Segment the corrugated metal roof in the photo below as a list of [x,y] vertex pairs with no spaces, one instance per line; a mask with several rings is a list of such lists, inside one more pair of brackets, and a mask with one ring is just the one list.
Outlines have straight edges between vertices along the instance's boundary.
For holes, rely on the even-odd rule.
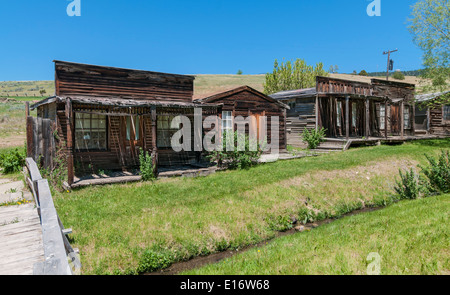
[[313,97],[317,94],[316,88],[308,88],[304,89],[298,89],[296,90],[282,91],[268,96],[270,97],[277,100],[294,98]]
[[446,94],[450,93],[450,91],[446,91],[444,92],[432,93],[428,94],[416,95],[415,97],[418,102],[422,102],[434,99],[443,95]]

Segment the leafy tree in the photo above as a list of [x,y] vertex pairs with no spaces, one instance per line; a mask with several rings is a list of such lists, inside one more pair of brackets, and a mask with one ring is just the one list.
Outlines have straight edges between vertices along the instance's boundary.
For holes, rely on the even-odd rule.
[[333,66],[332,64],[329,69],[329,73],[338,73],[339,69],[340,68],[336,65]]
[[357,71],[355,69],[352,73],[352,75],[357,75]]
[[[413,40],[423,51],[423,62],[425,69],[423,76],[425,78],[431,79],[432,85],[424,89],[426,90],[443,91],[449,87],[450,71],[450,0],[421,0],[414,4],[408,28],[413,36]],[[450,103],[450,95],[448,95],[439,103]]]
[[357,75],[362,76],[369,76],[367,72],[364,70],[360,71],[361,72]]
[[272,73],[267,73],[265,78],[264,89],[265,94],[269,95],[281,91],[314,87],[316,84],[316,76],[328,76],[328,72],[324,70],[322,63],[317,63],[315,67],[306,64],[305,60],[301,59],[297,59],[296,61],[289,61],[279,64],[276,59],[274,63],[274,69]]
[[243,73],[243,71],[239,69],[237,73],[237,75],[242,75]]

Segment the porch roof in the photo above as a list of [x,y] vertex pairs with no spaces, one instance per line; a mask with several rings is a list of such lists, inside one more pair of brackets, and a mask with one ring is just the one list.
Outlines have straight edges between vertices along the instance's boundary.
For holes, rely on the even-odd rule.
[[118,97],[105,97],[83,96],[68,96],[66,97],[52,96],[34,104],[29,107],[33,110],[40,106],[56,102],[61,103],[65,103],[67,99],[73,100],[71,101],[85,104],[98,105],[108,106],[123,107],[123,108],[130,107],[145,107],[152,106],[169,107],[188,108],[201,107],[205,108],[209,107],[216,108],[220,106],[220,104],[194,102],[176,101],[155,100],[151,100],[125,99]]

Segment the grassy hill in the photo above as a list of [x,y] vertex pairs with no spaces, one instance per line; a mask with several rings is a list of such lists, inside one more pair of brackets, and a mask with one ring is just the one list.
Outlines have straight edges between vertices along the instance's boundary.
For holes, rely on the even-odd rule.
[[[205,97],[217,93],[244,85],[247,85],[263,92],[263,84],[265,79],[265,75],[231,75],[225,74],[209,75],[200,74],[196,76],[194,87],[194,99]],[[44,96],[50,96],[55,93],[54,81],[6,81],[0,83],[0,97],[14,98],[18,100],[41,100],[40,90],[45,90]],[[375,78],[381,79],[384,77],[367,77],[355,75],[343,74],[330,74],[331,77],[343,79],[354,80],[364,82],[370,82],[370,79]],[[420,89],[428,82],[416,76],[406,76],[405,80],[397,80],[390,78],[394,81],[397,81],[414,84]]]

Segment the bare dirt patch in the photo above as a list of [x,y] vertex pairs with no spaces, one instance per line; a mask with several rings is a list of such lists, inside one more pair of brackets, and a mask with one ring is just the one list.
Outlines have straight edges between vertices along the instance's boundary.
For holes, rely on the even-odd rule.
[[4,148],[17,147],[24,146],[26,140],[26,136],[25,133],[21,133],[19,134],[11,135],[4,137],[0,139],[0,148]]
[[289,179],[282,182],[279,184],[285,187],[301,185],[305,187],[311,187],[318,183],[339,178],[351,181],[369,181],[376,176],[389,176],[398,174],[399,169],[405,170],[420,164],[416,161],[408,159],[400,159],[394,160],[390,159],[390,160],[372,163],[343,170],[321,171],[302,176]]

